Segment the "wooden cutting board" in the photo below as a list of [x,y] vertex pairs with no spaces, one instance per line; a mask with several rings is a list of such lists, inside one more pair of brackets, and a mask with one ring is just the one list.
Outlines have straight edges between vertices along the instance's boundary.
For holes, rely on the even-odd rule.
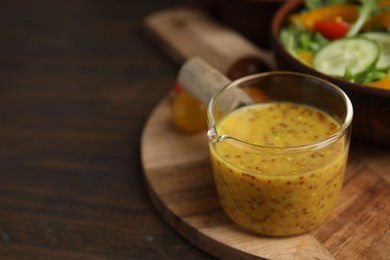
[[145,179],[151,197],[157,209],[165,220],[184,237],[200,248],[221,259],[265,258],[272,259],[389,259],[390,253],[390,153],[387,148],[370,145],[356,140],[352,141],[344,185],[338,205],[329,220],[319,228],[305,235],[283,238],[271,238],[245,231],[229,220],[220,207],[214,185],[209,156],[206,132],[187,134],[175,129],[170,120],[170,95],[159,104],[151,115],[144,129],[141,142],[141,156],[144,169]]
[[[329,220],[319,228],[305,235],[283,238],[274,238],[257,235],[242,229],[229,220],[220,207],[214,185],[209,156],[206,133],[186,134],[174,128],[170,120],[170,96],[166,96],[155,109],[146,123],[141,140],[141,156],[144,169],[145,181],[154,204],[164,219],[184,237],[200,248],[221,259],[247,259],[251,258],[286,259],[390,259],[390,148],[372,145],[353,139],[352,141],[344,185],[338,205]],[[167,55],[179,64],[192,57],[199,56],[223,72],[228,69],[227,64],[244,55],[259,55],[272,65],[272,57],[268,56],[268,52],[257,48],[234,32],[216,23],[199,10],[183,8],[175,8],[153,14],[145,19],[146,32],[164,50]],[[222,38],[230,42],[234,42],[231,53],[217,44]]]
[[[218,23],[201,10],[191,6],[180,6],[152,14],[145,18],[144,23],[145,35],[175,63],[180,65],[190,58],[195,57],[199,57],[223,73],[228,74],[234,68],[239,69],[240,65],[249,65],[248,70],[265,69],[275,69],[275,62],[271,51],[264,49],[258,47],[236,32],[223,25]],[[255,61],[260,61],[264,63],[264,68],[260,68],[259,63]],[[250,65],[244,62],[250,60]]]

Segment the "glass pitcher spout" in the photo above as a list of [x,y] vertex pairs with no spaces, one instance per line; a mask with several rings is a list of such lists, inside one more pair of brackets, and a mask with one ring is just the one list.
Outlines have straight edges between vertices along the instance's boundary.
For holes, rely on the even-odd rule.
[[219,143],[226,139],[226,136],[224,135],[219,135],[217,132],[215,127],[211,127],[208,131],[207,134],[209,142],[215,144],[215,143]]

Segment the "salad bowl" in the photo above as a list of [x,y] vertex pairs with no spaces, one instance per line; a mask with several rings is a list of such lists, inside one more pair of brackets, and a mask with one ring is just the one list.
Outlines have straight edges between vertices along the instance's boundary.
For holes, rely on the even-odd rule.
[[[358,83],[339,77],[329,75],[298,59],[288,51],[281,39],[281,31],[290,24],[291,15],[299,12],[304,6],[304,1],[298,0],[287,1],[282,7],[278,9],[272,21],[272,32],[271,41],[278,69],[283,70],[295,71],[317,76],[333,83],[339,87],[348,95],[352,102],[354,110],[354,118],[352,126],[352,136],[379,144],[390,145],[390,87],[388,81],[383,85],[386,87],[373,87],[362,83]],[[349,37],[351,40],[353,37]]]

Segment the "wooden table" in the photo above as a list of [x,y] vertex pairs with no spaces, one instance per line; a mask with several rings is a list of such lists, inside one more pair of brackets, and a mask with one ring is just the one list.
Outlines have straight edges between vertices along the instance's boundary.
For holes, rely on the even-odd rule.
[[[173,229],[158,212],[149,197],[140,155],[141,137],[146,123],[153,110],[171,91],[177,75],[178,67],[141,36],[141,27],[144,17],[156,11],[183,3],[179,0],[108,1],[90,0],[34,0],[2,1],[0,8],[0,232],[0,259],[181,259],[214,259],[209,254],[199,249]],[[389,154],[389,148],[381,148],[353,139],[351,147],[351,159],[360,162],[361,153],[383,158]],[[365,158],[361,163],[349,165],[348,176],[354,171],[372,169],[389,177],[389,165],[385,159],[382,165],[371,166],[369,158]],[[384,198],[390,198],[384,184],[380,191]],[[388,208],[388,204],[377,202],[374,209]],[[357,208],[369,201],[370,196],[366,196],[366,200],[358,202]],[[370,195],[380,194],[366,187]],[[376,180],[375,174],[367,180]],[[332,244],[334,251],[339,249]],[[354,223],[362,217],[357,216]]]
[[139,35],[142,18],[154,11],[183,2],[179,0],[107,1],[83,0],[2,1],[0,8],[0,226],[0,259],[174,259],[184,256],[188,259],[208,259],[213,258],[191,244],[171,228],[156,211],[146,191],[140,157],[140,137],[145,123],[152,110],[172,88],[178,68]]

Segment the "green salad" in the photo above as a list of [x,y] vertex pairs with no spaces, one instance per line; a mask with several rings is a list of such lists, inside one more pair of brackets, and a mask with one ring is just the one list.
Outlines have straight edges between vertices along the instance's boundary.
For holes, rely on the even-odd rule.
[[347,80],[351,82],[390,89],[390,0],[306,0],[301,12],[290,15],[289,20],[290,24],[281,30],[280,39],[289,53],[302,62],[325,74]]

